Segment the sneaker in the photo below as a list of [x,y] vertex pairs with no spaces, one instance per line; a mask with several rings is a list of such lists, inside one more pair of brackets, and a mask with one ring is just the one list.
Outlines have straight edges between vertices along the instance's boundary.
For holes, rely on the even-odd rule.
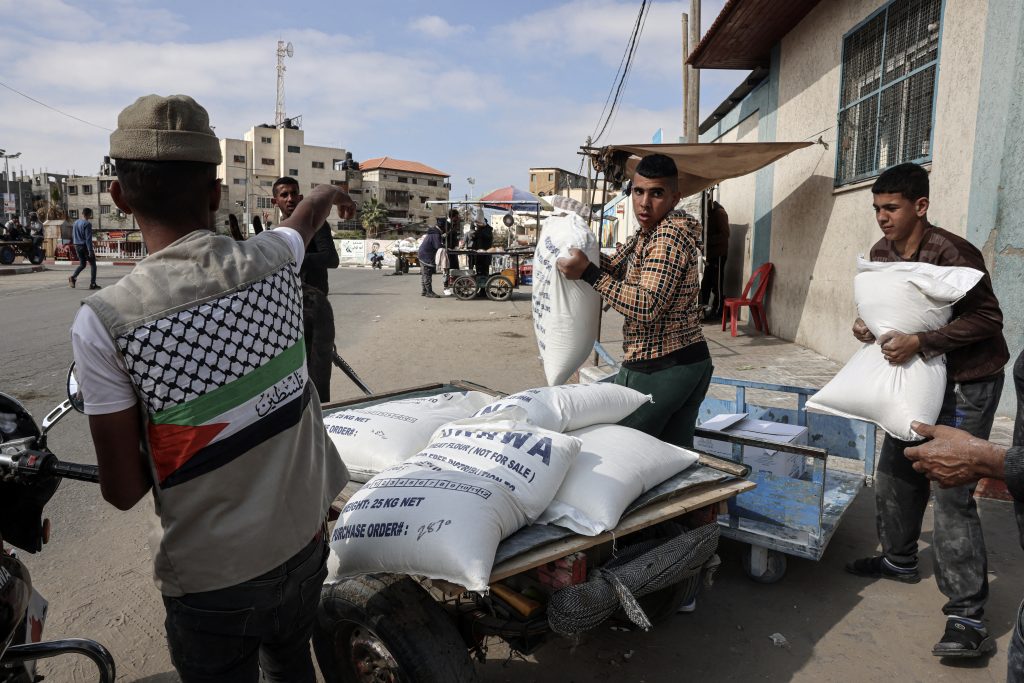
[[677,613],[691,613],[695,612],[697,602],[695,597],[689,601],[685,603],[680,605],[677,609]]
[[76,281],[73,277],[69,277],[68,279],[69,287],[71,288],[75,288],[76,286]]
[[983,626],[976,626],[970,621],[951,616],[947,620],[945,631],[940,641],[933,646],[932,654],[939,657],[962,658],[976,658],[984,656],[994,651],[995,643]]
[[89,287],[90,290],[98,290],[102,288],[98,284],[92,283]]
[[423,294],[423,296],[427,297],[428,298],[441,298],[439,295],[432,291]]
[[907,583],[918,583],[920,579],[916,563],[912,566],[906,567],[895,564],[883,556],[870,557],[858,559],[846,564],[846,570],[850,573],[858,576],[874,578],[885,578]]

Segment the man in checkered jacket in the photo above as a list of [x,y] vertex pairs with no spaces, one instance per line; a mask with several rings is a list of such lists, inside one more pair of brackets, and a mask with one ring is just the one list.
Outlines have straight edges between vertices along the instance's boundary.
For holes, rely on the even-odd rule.
[[678,189],[678,172],[672,158],[657,153],[643,158],[637,166],[630,188],[634,212],[641,229],[611,258],[602,254],[600,266],[590,262],[582,251],[574,249],[556,265],[568,279],[583,279],[602,295],[607,303],[624,316],[624,360],[615,382],[651,395],[655,398],[620,423],[679,446],[692,447],[697,413],[709,386],[713,368],[708,348],[702,333],[697,269],[701,250],[701,224],[693,216],[673,209],[682,197]]

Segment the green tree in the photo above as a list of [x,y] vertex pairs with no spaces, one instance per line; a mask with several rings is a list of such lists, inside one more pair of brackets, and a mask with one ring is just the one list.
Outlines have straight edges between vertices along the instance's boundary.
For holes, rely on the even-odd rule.
[[387,206],[375,198],[371,198],[369,201],[363,204],[360,214],[361,225],[366,232],[367,237],[371,239],[375,237],[381,228],[387,224],[388,212]]

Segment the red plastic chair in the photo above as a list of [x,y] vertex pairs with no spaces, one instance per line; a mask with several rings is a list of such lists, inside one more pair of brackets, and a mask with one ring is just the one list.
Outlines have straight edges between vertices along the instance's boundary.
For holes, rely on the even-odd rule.
[[[772,263],[768,262],[763,264],[753,272],[744,289],[740,298],[726,298],[723,303],[722,316],[722,330],[726,330],[726,315],[728,314],[731,320],[731,336],[735,337],[737,333],[737,322],[741,308],[745,306],[750,307],[751,317],[756,329],[766,335],[770,335],[768,322],[763,302],[774,267]],[[756,281],[756,286],[752,298],[747,297]]]

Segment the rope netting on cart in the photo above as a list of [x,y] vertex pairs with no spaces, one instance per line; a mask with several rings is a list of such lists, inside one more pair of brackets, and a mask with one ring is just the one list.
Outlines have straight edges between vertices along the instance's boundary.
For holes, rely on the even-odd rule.
[[673,584],[699,575],[702,567],[716,552],[719,536],[718,523],[711,523],[688,531],[673,523],[667,523],[665,527],[675,527],[677,533],[667,538],[660,538],[631,545],[619,551],[616,557],[598,569],[591,571],[587,582],[564,588],[553,594],[548,605],[548,622],[554,632],[571,636],[594,628],[621,608],[632,622],[647,631],[652,624],[636,599]]

